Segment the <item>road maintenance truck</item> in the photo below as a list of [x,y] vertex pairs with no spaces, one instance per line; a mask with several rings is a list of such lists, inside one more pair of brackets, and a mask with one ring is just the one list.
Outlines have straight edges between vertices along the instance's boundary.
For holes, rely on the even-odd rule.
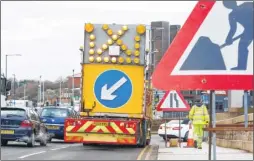
[[147,26],[140,24],[120,25],[122,24],[98,24],[86,23],[84,26],[84,47],[80,49],[82,52],[81,64],[82,68],[81,84],[81,110],[80,115],[76,118],[66,118],[65,125],[64,138],[65,142],[74,142],[86,144],[105,144],[128,145],[136,145],[139,147],[144,147],[150,143],[151,137],[152,107],[152,91],[149,78],[146,74],[147,69],[149,51],[146,50],[146,38],[149,30]]

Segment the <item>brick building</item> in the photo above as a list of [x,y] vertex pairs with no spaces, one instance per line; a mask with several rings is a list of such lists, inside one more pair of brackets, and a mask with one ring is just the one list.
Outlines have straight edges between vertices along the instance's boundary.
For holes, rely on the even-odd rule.
[[[81,73],[77,73],[79,74],[75,74],[74,77],[74,88],[80,88],[81,84]],[[69,76],[68,79],[68,88],[71,89],[72,89],[72,86],[73,76]]]

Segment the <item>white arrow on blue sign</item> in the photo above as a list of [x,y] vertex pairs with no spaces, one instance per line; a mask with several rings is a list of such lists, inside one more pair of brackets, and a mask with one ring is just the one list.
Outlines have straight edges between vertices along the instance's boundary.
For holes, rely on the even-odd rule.
[[96,80],[94,86],[94,93],[98,101],[103,105],[109,108],[118,108],[122,106],[128,102],[132,94],[132,85],[131,81],[127,75],[123,72],[118,70],[108,70],[99,75],[99,76]]

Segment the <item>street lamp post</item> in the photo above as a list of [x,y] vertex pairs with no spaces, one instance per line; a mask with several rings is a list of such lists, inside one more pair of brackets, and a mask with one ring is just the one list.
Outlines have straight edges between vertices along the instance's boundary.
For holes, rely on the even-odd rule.
[[41,96],[42,98],[41,93],[41,88],[42,90],[41,85],[41,77],[43,76],[40,76],[39,87],[39,102],[41,105]]
[[61,88],[62,78],[61,76],[60,83],[60,87],[59,98],[60,100],[59,101],[61,106]]
[[[8,62],[8,60],[7,62],[8,58],[7,60],[8,56],[23,56],[20,54],[6,54],[6,63],[5,74],[6,80],[8,80],[7,72],[7,68],[8,66],[7,67]],[[6,98],[7,96],[7,92],[5,92]],[[7,81],[6,82],[7,85]]]
[[25,96],[26,88],[26,84],[24,84],[24,99],[25,101]]
[[45,88],[45,83],[44,82],[46,81],[43,81],[43,85],[42,94],[43,106],[45,102],[44,94]]
[[15,105],[15,74],[13,74],[14,79],[13,88],[14,88],[13,95],[14,107]]
[[72,93],[73,105],[74,107],[74,70],[73,68],[73,72],[72,85]]

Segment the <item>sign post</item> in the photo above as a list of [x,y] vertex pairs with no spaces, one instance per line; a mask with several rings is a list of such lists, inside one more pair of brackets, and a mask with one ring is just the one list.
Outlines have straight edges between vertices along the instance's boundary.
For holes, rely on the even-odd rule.
[[248,93],[245,89],[244,94],[244,102],[243,100],[244,104],[244,120],[245,118],[244,125],[246,129],[248,126]]
[[167,121],[165,117],[165,128],[164,126],[165,132],[165,146],[167,149],[167,143],[168,139],[167,139],[166,126]]
[[[190,110],[190,106],[189,105],[184,98],[180,91],[170,91],[166,92],[162,99],[160,101],[157,106],[157,111],[172,112],[178,112],[179,116],[179,147],[181,147],[181,112],[185,112]],[[166,119],[164,116],[165,120],[165,147],[167,147],[167,138],[166,123]]]
[[[212,110],[212,125],[214,129],[216,126],[216,98],[214,90],[212,93],[212,108],[211,106]],[[216,132],[213,132],[213,160],[216,160]]]
[[181,149],[181,112],[179,112],[179,146]]

